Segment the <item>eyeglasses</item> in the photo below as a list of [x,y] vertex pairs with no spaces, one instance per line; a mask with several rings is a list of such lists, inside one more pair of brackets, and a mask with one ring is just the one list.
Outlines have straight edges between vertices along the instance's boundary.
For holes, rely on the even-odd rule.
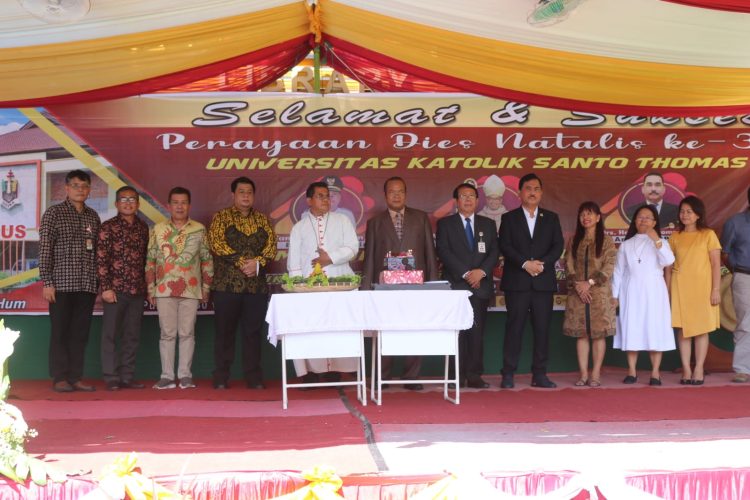
[[135,197],[132,196],[128,197],[120,197],[116,200],[120,203],[134,203],[138,201],[138,197]]
[[71,183],[67,184],[67,186],[75,190],[83,190],[90,189],[90,184],[86,183]]
[[463,194],[459,195],[459,198],[463,200],[473,200],[477,198],[478,197],[474,194]]

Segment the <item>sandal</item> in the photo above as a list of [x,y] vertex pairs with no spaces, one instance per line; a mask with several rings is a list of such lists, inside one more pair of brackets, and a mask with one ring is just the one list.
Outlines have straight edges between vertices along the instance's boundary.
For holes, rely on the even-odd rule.
[[575,382],[574,386],[578,387],[582,387],[588,385],[589,382],[587,378],[581,378]]
[[589,386],[592,387],[600,387],[601,385],[601,383],[599,379],[594,379],[592,378],[589,383]]

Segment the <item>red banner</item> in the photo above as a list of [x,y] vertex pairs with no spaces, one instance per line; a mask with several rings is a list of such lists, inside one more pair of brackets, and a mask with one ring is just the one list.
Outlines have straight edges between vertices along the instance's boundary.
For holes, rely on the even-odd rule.
[[[168,190],[178,184],[193,191],[192,217],[207,224],[212,214],[231,203],[230,181],[243,174],[256,181],[256,207],[269,215],[279,238],[279,257],[270,271],[284,273],[287,238],[292,226],[306,207],[303,190],[311,182],[335,176],[344,188],[336,209],[350,211],[361,236],[368,218],[385,207],[382,188],[384,179],[398,174],[408,184],[408,205],[427,211],[433,222],[453,212],[452,189],[466,180],[479,186],[479,207],[493,213],[518,207],[518,179],[532,171],[542,178],[544,190],[543,207],[559,212],[566,238],[573,233],[578,204],[591,199],[602,207],[608,232],[616,237],[623,235],[629,222],[629,208],[644,202],[643,179],[648,173],[660,172],[666,185],[663,201],[675,205],[689,192],[707,201],[709,225],[719,229],[726,218],[744,207],[747,180],[750,120],[749,116],[691,119],[610,116],[558,111],[469,95],[270,95],[254,94],[225,94],[157,95],[87,104],[59,106],[50,111],[92,149],[69,152],[65,169],[79,168],[86,155],[109,167],[99,178],[100,189],[92,191],[92,203],[104,219],[114,215],[113,196],[122,180],[144,193],[144,215],[153,220],[164,216]],[[38,190],[42,210],[56,201],[50,190],[63,167],[56,158],[42,158],[40,168],[46,191]],[[14,283],[10,272],[0,280],[0,310],[19,312],[6,306],[23,294],[24,283]],[[3,241],[14,225],[12,217],[3,217]],[[486,193],[500,194],[501,207],[489,206]],[[0,154],[0,174],[5,179],[12,166],[4,166]],[[34,244],[29,244],[25,261],[33,261]],[[39,303],[21,310],[47,312]]]

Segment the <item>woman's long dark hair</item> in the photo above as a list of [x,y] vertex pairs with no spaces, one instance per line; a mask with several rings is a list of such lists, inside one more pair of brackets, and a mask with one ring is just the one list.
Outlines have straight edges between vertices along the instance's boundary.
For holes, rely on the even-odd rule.
[[[706,210],[705,205],[701,199],[693,195],[689,195],[680,201],[679,205],[679,209],[681,209],[683,205],[688,205],[698,217],[696,224],[697,230],[709,229],[705,221],[706,217]],[[684,224],[679,219],[675,227],[681,232],[685,230]]]
[[644,204],[636,209],[634,213],[629,227],[626,235],[625,240],[632,238],[637,232],[636,224],[636,220],[638,213],[644,209],[649,210],[653,216],[656,223],[654,229],[659,237],[661,238],[659,218],[658,213],[655,207],[651,205]]
[[604,222],[601,213],[600,207],[594,201],[585,201],[579,206],[577,215],[576,230],[573,240],[572,247],[573,258],[575,262],[578,248],[585,235],[585,229],[582,225],[580,219],[582,213],[587,211],[599,216],[599,220],[596,225],[595,230],[595,243],[596,257],[600,257],[602,251],[604,239]]

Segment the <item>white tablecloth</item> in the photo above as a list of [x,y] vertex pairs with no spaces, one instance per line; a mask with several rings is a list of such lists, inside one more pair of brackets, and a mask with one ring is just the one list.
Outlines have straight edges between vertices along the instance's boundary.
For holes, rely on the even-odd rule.
[[360,330],[462,330],[470,328],[473,322],[473,313],[469,300],[470,292],[459,290],[409,290],[387,291],[354,291],[345,292],[321,292],[273,294],[265,320],[269,323],[268,339],[271,344],[276,345],[278,335],[297,334],[312,332],[328,332]]

